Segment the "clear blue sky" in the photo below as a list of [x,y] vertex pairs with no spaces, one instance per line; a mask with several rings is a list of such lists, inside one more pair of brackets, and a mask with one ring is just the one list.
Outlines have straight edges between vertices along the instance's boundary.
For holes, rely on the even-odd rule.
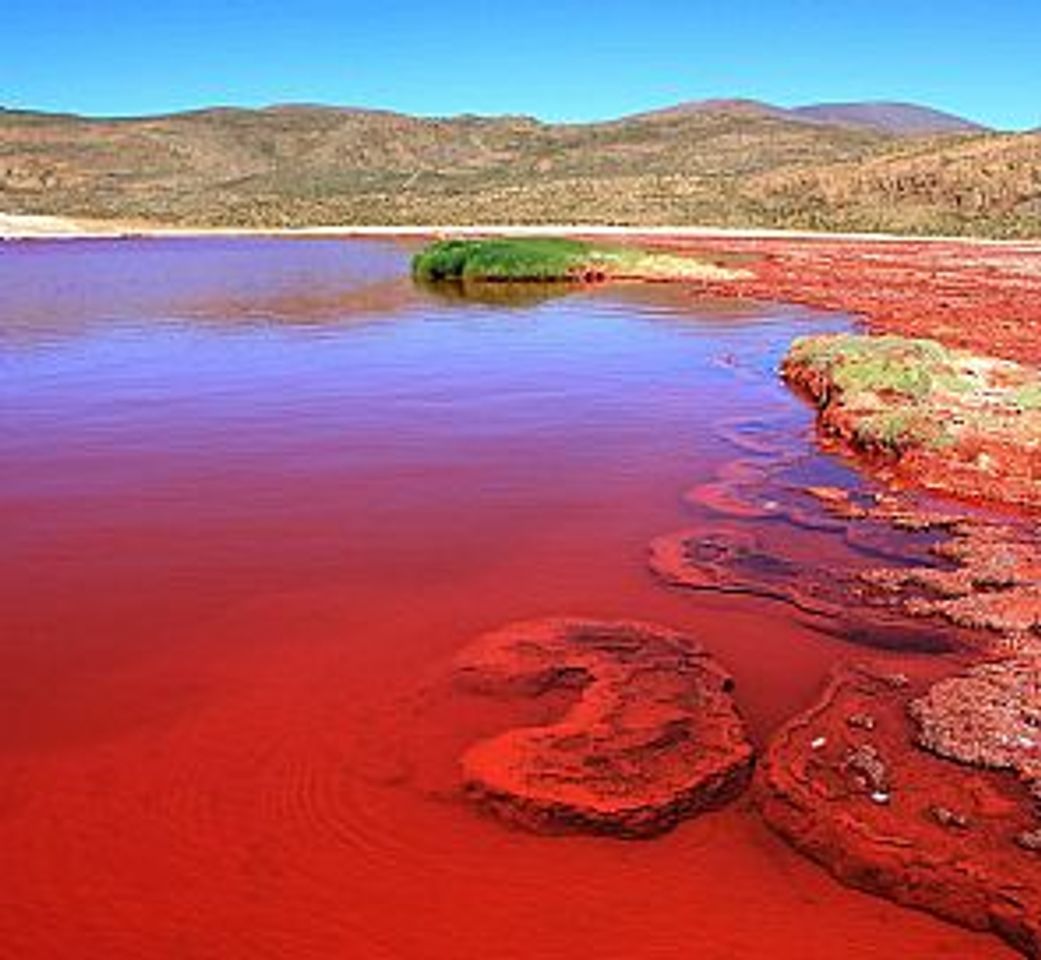
[[300,101],[383,107],[421,114],[524,113],[558,121],[602,118],[702,97],[747,96],[787,105],[825,100],[892,99],[919,101],[1007,129],[1041,126],[1041,0],[656,0],[639,2],[514,0],[329,2],[325,0],[4,0],[0,29],[0,105],[110,115],[143,114],[217,104],[255,105]]

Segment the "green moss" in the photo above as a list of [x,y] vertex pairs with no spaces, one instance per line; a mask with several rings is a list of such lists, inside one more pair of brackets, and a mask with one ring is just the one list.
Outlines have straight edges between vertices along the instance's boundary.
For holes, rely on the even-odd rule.
[[1041,383],[1024,386],[1014,391],[1013,397],[1013,401],[1016,406],[1023,410],[1041,410]]
[[413,274],[417,279],[431,281],[453,280],[472,281],[486,280],[547,281],[575,278],[590,268],[603,256],[588,244],[564,238],[498,238],[475,240],[448,240],[435,242],[414,257],[412,265]]
[[897,409],[878,412],[864,416],[857,422],[856,431],[857,439],[866,446],[886,448],[896,453],[912,445],[927,446],[934,449],[944,449],[953,445],[955,439],[940,426],[916,410],[902,407]]
[[939,390],[961,393],[972,389],[972,384],[957,372],[950,352],[942,345],[934,341],[896,337],[866,337],[850,334],[844,334],[831,337],[809,337],[796,340],[789,355],[798,362],[830,375],[836,387],[846,393],[855,394],[867,391],[875,393],[895,393],[918,401]]
[[903,446],[915,432],[913,428],[913,417],[907,411],[898,410],[871,414],[860,419],[855,426],[856,437],[861,444],[875,447],[880,446],[896,450]]
[[793,343],[786,361],[786,372],[807,384],[823,407],[849,421],[856,439],[867,447],[886,448],[896,453],[913,446],[937,450],[953,448],[968,437],[1019,444],[1037,436],[1041,401],[1041,384],[1036,371],[1007,362],[952,350],[935,341],[894,336],[843,335],[803,337]]

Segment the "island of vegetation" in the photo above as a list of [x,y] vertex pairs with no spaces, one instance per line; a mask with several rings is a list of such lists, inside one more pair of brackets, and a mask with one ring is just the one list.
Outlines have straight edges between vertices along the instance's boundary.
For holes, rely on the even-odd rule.
[[745,273],[703,259],[661,251],[647,251],[631,247],[594,245],[577,239],[554,237],[495,237],[478,239],[445,239],[436,241],[414,256],[412,267],[414,278],[426,282],[600,282],[608,280],[685,281],[720,281],[738,279]]

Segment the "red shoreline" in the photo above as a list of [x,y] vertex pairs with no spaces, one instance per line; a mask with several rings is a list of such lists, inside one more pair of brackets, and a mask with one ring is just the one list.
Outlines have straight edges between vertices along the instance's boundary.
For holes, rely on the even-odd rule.
[[633,236],[633,243],[694,255],[741,258],[741,266],[752,273],[752,279],[700,282],[697,286],[707,294],[739,299],[778,300],[861,315],[870,332],[934,338],[949,345],[1041,366],[1041,253],[1035,244],[997,245],[980,242],[909,240],[905,241],[826,238],[742,238],[721,236],[700,238],[665,238],[658,236]]

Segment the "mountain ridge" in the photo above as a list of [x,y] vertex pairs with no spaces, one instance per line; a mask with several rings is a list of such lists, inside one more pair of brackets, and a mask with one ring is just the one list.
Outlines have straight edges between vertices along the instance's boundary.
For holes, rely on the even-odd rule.
[[[388,108],[303,101],[286,101],[250,107],[233,104],[221,104],[148,114],[120,115],[115,116],[82,114],[68,111],[49,111],[0,105],[0,114],[76,119],[84,121],[113,122],[141,121],[221,113],[291,113],[308,111],[317,113],[411,117],[420,120],[451,120],[469,118],[488,120],[525,119],[548,126],[590,126],[633,119],[672,116],[688,113],[732,112],[841,125],[864,126],[911,134],[996,131],[983,123],[923,104],[898,101],[830,101],[785,107],[752,98],[732,97],[690,100],[606,119],[575,121],[550,121],[528,114],[476,114],[470,111],[454,114],[418,115]],[[908,124],[894,122],[885,113],[906,114],[919,122]]]
[[548,123],[526,116],[417,117],[391,111],[313,104],[275,104],[262,108],[221,107],[141,118],[94,118],[0,109],[0,210],[13,214],[58,215],[176,225],[289,226],[332,224],[515,223],[575,222],[641,225],[661,224],[1027,236],[1041,236],[1041,133],[997,133],[929,108],[903,104],[827,104],[789,109],[746,99],[691,102],[618,119],[576,124]]
[[864,126],[899,134],[915,135],[924,134],[996,132],[993,128],[954,114],[923,105],[896,101],[849,102],[820,103],[792,108],[790,114],[819,122]]
[[664,117],[703,112],[730,112],[816,123],[859,127],[908,136],[976,132],[996,132],[984,124],[925,105],[895,101],[824,102],[790,107],[783,107],[760,100],[740,98],[689,101],[654,110],[633,114],[630,118]]

